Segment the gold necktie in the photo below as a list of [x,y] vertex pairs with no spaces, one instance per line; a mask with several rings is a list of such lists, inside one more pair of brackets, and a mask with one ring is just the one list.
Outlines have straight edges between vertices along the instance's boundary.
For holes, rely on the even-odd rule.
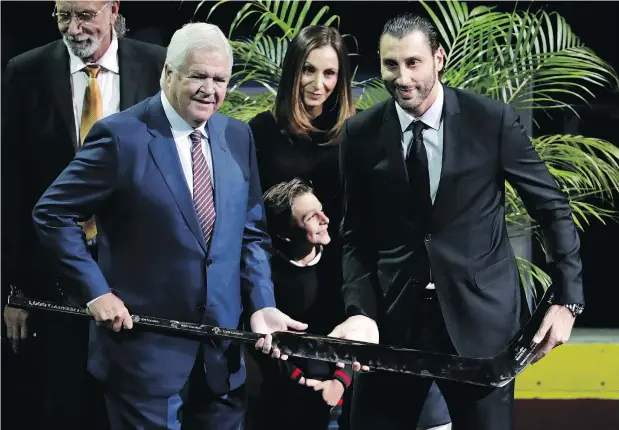
[[[88,83],[84,95],[82,112],[80,126],[80,146],[83,145],[85,139],[92,126],[98,120],[103,116],[102,98],[100,89],[96,78],[101,70],[101,66],[97,65],[88,65],[84,70],[88,76]],[[85,233],[87,242],[89,242],[98,234],[94,217],[85,222],[80,223]]]
[[84,70],[88,76],[88,81],[84,96],[80,127],[80,145],[82,145],[93,124],[103,116],[102,98],[99,86],[97,80],[97,76],[101,70],[101,66],[95,65],[88,65]]

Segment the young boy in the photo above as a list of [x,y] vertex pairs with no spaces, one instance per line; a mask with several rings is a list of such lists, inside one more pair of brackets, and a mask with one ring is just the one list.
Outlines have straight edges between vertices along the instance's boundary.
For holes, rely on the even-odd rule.
[[[263,194],[268,227],[273,243],[271,264],[277,307],[291,317],[308,323],[308,332],[325,335],[343,320],[343,307],[340,296],[340,278],[330,270],[323,255],[323,249],[331,240],[328,231],[329,219],[322,210],[322,204],[315,196],[311,187],[300,179],[274,185]],[[256,423],[251,428],[328,430],[338,428],[337,421],[341,414],[342,397],[352,378],[352,370],[348,367],[344,369],[337,368],[331,363],[290,357],[287,361],[274,360],[259,353],[253,355],[260,366],[263,377]]]

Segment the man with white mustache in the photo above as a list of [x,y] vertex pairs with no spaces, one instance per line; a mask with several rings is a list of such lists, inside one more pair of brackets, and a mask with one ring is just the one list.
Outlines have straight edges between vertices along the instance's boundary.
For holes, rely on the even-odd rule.
[[[71,283],[59,274],[49,256],[42,248],[33,227],[31,213],[36,202],[61,171],[68,165],[81,145],[94,121],[128,108],[158,91],[160,76],[165,58],[165,47],[124,38],[125,22],[119,11],[119,1],[57,1],[51,14],[63,38],[10,59],[3,77],[2,103],[3,159],[3,182],[2,199],[3,237],[2,241],[4,286],[12,285],[29,297],[57,301],[66,301],[78,293]],[[23,310],[4,308],[8,336],[16,353],[31,351],[38,360],[44,356],[43,378],[37,390],[43,390],[46,414],[43,420],[51,428],[83,428],[82,405],[89,404],[86,371],[88,328],[86,321],[61,320],[57,319],[36,320]],[[89,250],[96,254],[96,224],[91,220],[88,236]],[[37,340],[33,350],[23,342],[35,335]]]

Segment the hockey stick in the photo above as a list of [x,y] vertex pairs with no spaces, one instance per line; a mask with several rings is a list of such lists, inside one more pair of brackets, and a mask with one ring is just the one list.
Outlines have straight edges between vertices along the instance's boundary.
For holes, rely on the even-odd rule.
[[[279,348],[282,353],[292,356],[331,362],[350,364],[357,362],[367,365],[373,370],[387,371],[449,380],[476,385],[502,387],[514,379],[536,357],[540,345],[533,342],[533,338],[552,302],[553,296],[552,292],[547,292],[526,325],[501,352],[492,357],[482,358],[472,358],[397,347],[294,332],[273,332],[273,346]],[[223,339],[254,343],[264,335],[246,331],[140,315],[132,315],[134,327],[162,331],[175,335],[203,338],[213,337]],[[82,308],[13,296],[8,299],[9,306],[25,309],[54,311],[74,315],[91,317],[86,310]]]

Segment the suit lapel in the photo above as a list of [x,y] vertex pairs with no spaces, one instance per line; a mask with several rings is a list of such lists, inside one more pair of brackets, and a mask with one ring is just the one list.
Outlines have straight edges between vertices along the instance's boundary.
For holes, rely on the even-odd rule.
[[230,158],[224,134],[227,119],[223,116],[215,114],[211,117],[207,123],[207,131],[209,138],[212,157],[215,198],[215,207],[216,215],[215,224],[211,241],[214,242],[221,232],[225,205],[226,173],[232,169],[229,168]]
[[119,68],[120,80],[120,111],[124,110],[143,100],[145,97],[139,99],[138,95],[140,91],[142,79],[140,80],[141,62],[135,57],[139,55],[126,39],[120,39],[118,49]]
[[434,205],[434,214],[443,214],[448,213],[447,208],[443,206],[450,204],[446,199],[446,190],[451,182],[455,172],[457,157],[457,149],[456,145],[458,140],[462,140],[461,133],[461,117],[457,97],[453,89],[443,85],[445,98],[444,102],[443,125],[443,150],[441,175]]
[[58,105],[60,115],[66,127],[72,142],[74,149],[78,148],[75,125],[75,121],[71,83],[70,64],[70,58],[65,44],[60,39],[57,43],[54,51],[52,61],[48,62],[49,71],[46,75],[49,80],[48,88],[52,88],[53,98]]
[[181,212],[190,229],[206,253],[207,249],[189,189],[183,171],[174,139],[171,132],[169,122],[163,110],[159,92],[150,100],[148,108],[149,112],[149,118],[147,122],[150,132],[155,138],[149,142],[149,148],[157,166],[161,173]]
[[379,135],[388,160],[389,170],[392,177],[396,193],[402,197],[402,201],[410,203],[410,197],[411,193],[409,183],[402,147],[402,137],[401,128],[394,101],[390,98],[386,103],[381,131]]

